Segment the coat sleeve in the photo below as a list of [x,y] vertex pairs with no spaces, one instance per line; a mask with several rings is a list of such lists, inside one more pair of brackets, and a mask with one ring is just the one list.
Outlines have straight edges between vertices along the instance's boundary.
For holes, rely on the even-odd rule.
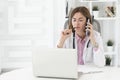
[[[63,45],[63,48],[67,48],[72,49],[73,47],[73,43],[72,45],[73,40],[73,36],[71,35],[70,37],[66,39]],[[56,42],[59,43],[59,41]],[[57,46],[56,45],[56,47],[57,47]]]
[[72,40],[73,38],[72,34],[70,37],[66,39],[64,43],[63,48],[67,48],[72,49],[73,47],[72,42],[74,41]]
[[65,40],[64,45],[63,43],[63,48],[69,48],[69,40],[67,40],[69,39]]
[[105,59],[103,46],[103,42],[101,37],[100,34],[97,34],[96,36],[95,34],[95,38],[98,45],[98,49],[96,51],[93,47],[93,52],[94,56],[93,54],[93,60],[94,64],[100,67],[103,67],[105,64]]

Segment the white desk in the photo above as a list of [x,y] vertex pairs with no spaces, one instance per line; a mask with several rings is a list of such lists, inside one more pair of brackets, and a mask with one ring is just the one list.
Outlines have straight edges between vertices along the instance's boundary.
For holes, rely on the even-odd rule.
[[[12,72],[5,73],[1,75],[0,76],[0,80],[69,80],[67,79],[59,79],[45,78],[37,78],[33,76],[32,68],[25,68],[23,69],[19,69],[11,71]],[[112,67],[106,67],[101,69],[104,70],[103,72],[99,73],[83,74],[81,75],[80,76],[79,80],[120,80],[120,68]]]
[[1,75],[0,76],[0,80],[68,80],[66,79],[60,79],[46,78],[38,78],[33,76],[33,73],[32,68],[26,68],[22,69],[19,69],[8,72]]
[[[109,67],[100,68],[100,69],[101,72],[92,73],[88,73],[87,75],[87,73],[80,76],[79,80],[120,80],[120,68],[114,67],[113,67],[107,66]],[[99,70],[95,69],[98,71],[99,71]],[[93,69],[95,68],[91,68]],[[94,71],[96,70],[92,70]]]

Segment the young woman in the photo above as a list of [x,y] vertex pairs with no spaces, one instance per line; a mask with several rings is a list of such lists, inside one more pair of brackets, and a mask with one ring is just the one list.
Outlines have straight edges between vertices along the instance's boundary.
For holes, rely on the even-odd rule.
[[[91,17],[89,10],[85,7],[84,6],[82,7],[77,7],[72,11],[70,16],[69,19],[69,29],[66,29],[61,32],[61,36],[59,42],[57,46],[59,48],[73,48],[73,31],[72,31],[74,28],[75,32],[75,48],[77,49],[78,57],[78,63],[79,65],[90,64],[94,64],[100,66],[104,66],[105,60],[104,55],[103,44],[102,39],[100,35],[101,34],[91,28],[94,26],[90,23],[92,22]],[[89,34],[87,33],[88,31],[89,33]]]

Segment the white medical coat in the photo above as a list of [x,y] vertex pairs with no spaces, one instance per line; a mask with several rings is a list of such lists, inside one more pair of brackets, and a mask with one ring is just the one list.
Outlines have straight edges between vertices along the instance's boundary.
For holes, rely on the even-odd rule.
[[[97,50],[95,52],[95,50],[92,44],[91,43],[90,41],[89,46],[88,43],[89,39],[86,40],[85,45],[83,52],[83,58],[84,64],[93,64],[98,66],[101,67],[105,65],[105,59],[103,46],[103,42],[99,32],[95,31],[94,32],[95,40],[99,46]],[[65,42],[63,47],[66,48],[73,48],[73,35],[70,36],[72,37],[67,38]],[[75,39],[76,46],[75,44],[77,50],[77,42]],[[88,47],[86,46],[88,45]]]

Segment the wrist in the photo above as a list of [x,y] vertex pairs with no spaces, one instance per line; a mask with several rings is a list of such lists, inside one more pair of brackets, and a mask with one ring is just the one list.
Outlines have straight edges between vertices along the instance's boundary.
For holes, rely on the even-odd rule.
[[95,42],[93,46],[94,48],[98,48],[99,46],[97,42]]
[[63,36],[59,39],[62,40],[66,40],[66,38],[67,37]]
[[98,44],[95,40],[93,37],[91,41],[94,48],[98,48],[99,45]]
[[59,44],[57,46],[58,48],[62,48],[64,43],[66,39],[65,37],[61,37],[59,41]]

